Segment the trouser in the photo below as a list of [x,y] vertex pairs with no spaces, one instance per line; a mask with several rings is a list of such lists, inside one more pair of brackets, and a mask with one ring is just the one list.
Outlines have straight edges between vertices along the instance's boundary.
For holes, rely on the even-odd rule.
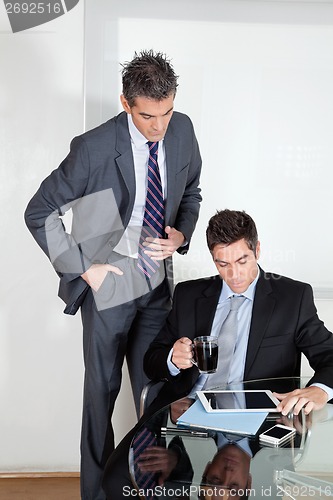
[[[106,299],[111,296],[108,290],[112,291],[113,297],[119,296],[127,286],[129,294],[133,283],[128,282],[130,274],[126,271],[131,267],[131,275],[136,277],[137,271],[133,264],[134,259],[123,259],[121,266],[125,276],[116,276],[111,272],[101,287],[99,300],[96,300],[96,295],[89,291],[81,307],[83,327],[83,345],[85,369],[81,442],[81,495],[83,500],[105,500],[105,495],[101,488],[102,476],[106,462],[114,448],[114,436],[111,419],[116,399],[120,389],[122,365],[126,355],[134,399],[138,413],[141,390],[148,380],[143,371],[143,357],[148,347],[162,327],[171,306],[169,289],[165,279],[157,287],[146,293],[131,300],[112,307],[102,307],[111,303]],[[143,287],[147,286],[145,279],[141,283]],[[136,292],[139,285],[136,282]],[[119,293],[114,293],[118,287]]]

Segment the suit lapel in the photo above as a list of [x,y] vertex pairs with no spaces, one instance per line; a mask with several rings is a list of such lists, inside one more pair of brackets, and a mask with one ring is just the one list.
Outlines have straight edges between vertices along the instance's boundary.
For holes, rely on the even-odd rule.
[[[129,200],[127,207],[126,213],[123,219],[125,228],[129,222],[134,204],[136,187],[135,182],[135,175],[133,155],[130,140],[127,117],[127,113],[123,112],[118,117],[116,124],[117,132],[116,149],[119,155],[115,160],[120,174],[123,179],[125,185],[128,192]],[[120,197],[123,193],[119,193]],[[114,194],[117,198],[117,193]]]
[[268,327],[275,305],[276,299],[271,294],[272,291],[270,282],[268,277],[260,268],[260,276],[256,288],[252,313],[252,318],[250,328],[244,374],[244,379],[246,380],[253,364],[260,345]]
[[195,332],[194,337],[199,336],[210,335],[213,322],[218,302],[220,295],[223,282],[219,276],[215,276],[212,280],[207,281],[207,287],[203,291],[201,296],[196,299],[195,306]]
[[172,128],[170,124],[164,140],[165,152],[165,157],[167,168],[167,197],[165,211],[165,221],[167,226],[169,223],[173,207],[175,206],[175,195],[177,191],[177,182],[176,184],[177,175],[178,157],[179,141],[176,135],[172,132]]

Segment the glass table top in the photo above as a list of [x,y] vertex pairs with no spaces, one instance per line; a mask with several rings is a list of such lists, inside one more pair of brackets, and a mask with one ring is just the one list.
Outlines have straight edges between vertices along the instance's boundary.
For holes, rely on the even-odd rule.
[[[216,431],[211,429],[180,428],[177,424],[177,420],[195,401],[191,399],[183,398],[163,408],[147,421],[134,436],[130,451],[130,468],[133,481],[137,489],[139,498],[148,499],[163,498],[173,499],[178,498],[202,500],[252,498],[319,499],[333,497],[333,455],[331,450],[333,441],[333,405],[328,404],[321,410],[305,415],[283,417],[280,413],[269,413],[255,436]],[[296,388],[305,386],[308,378],[281,378],[279,379],[265,379],[229,386],[228,389],[236,390],[245,389],[249,390],[268,389],[279,392],[288,392]],[[297,429],[295,435],[281,446],[265,446],[259,439],[260,434],[277,423]]]

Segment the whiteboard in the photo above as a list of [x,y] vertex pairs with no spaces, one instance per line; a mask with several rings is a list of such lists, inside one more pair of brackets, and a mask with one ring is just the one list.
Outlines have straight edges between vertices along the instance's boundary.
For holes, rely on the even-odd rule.
[[208,219],[219,209],[227,208],[247,211],[256,221],[262,248],[260,263],[265,270],[280,273],[312,284],[317,297],[333,297],[333,238],[331,229],[333,182],[333,2],[251,0],[172,2],[129,1],[124,5],[86,0],[86,127],[90,128],[106,120],[121,110],[119,99],[121,88],[120,62],[131,60],[135,51],[152,48],[167,53],[180,77],[174,109],[187,113],[194,123],[203,159],[203,169],[201,183],[203,199],[201,213],[188,258],[176,260],[179,280],[215,273],[206,248],[205,233]]

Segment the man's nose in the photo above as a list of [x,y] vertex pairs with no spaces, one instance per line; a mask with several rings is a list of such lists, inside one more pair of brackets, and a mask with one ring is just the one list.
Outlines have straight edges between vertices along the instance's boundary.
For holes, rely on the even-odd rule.
[[152,123],[152,125],[155,131],[162,131],[163,129],[163,120],[160,118],[155,117]]
[[[233,472],[235,468],[233,463],[232,462],[227,460],[225,463],[224,468],[225,472]],[[228,483],[228,480],[231,478],[226,474],[225,478],[225,482]]]
[[229,278],[233,279],[238,278],[238,270],[237,266],[230,266],[228,270],[228,274]]

